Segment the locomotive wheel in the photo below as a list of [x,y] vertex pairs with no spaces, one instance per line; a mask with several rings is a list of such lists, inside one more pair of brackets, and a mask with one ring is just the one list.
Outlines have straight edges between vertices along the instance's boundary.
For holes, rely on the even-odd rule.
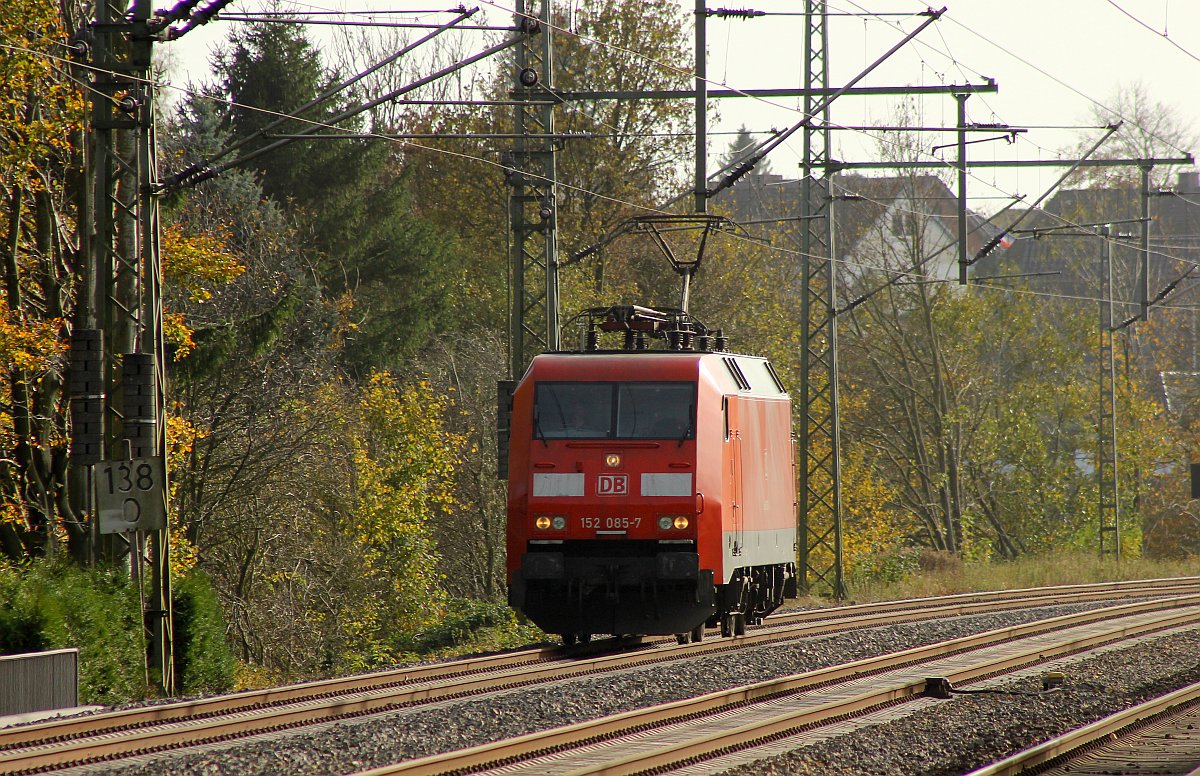
[[690,640],[694,643],[699,643],[703,641],[705,628],[704,624],[702,622],[692,630],[690,634]]
[[677,643],[680,645],[684,645],[689,643],[689,635],[691,634],[685,633],[676,634]]
[[733,620],[732,622],[733,615],[727,614],[721,618],[720,626],[721,636],[726,638],[733,635]]
[[576,642],[577,638],[576,634],[572,633],[565,633],[560,635],[564,646],[569,647],[574,646]]
[[580,644],[586,644],[590,642],[592,638],[592,634],[588,633],[583,633],[578,636]]
[[746,617],[744,613],[736,613],[732,615],[733,623],[733,631],[735,636],[744,636],[746,632]]

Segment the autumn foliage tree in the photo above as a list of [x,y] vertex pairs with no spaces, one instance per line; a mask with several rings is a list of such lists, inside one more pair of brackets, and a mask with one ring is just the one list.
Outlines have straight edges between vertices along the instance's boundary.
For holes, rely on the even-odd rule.
[[35,0],[16,0],[0,7],[0,40],[6,44],[0,65],[0,253],[3,258],[3,303],[0,307],[0,363],[5,376],[0,392],[0,438],[4,453],[0,461],[0,553],[15,559],[51,553],[70,534],[80,550],[80,522],[69,507],[65,483],[68,431],[64,390],[65,342],[73,309],[74,272],[79,268],[77,223],[68,182],[78,181],[82,96],[65,72],[61,43],[69,34],[56,6]]

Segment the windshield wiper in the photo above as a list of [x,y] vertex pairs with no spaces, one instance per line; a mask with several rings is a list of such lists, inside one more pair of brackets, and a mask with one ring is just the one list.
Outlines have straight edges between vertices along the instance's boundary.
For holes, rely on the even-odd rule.
[[544,447],[548,448],[548,443],[540,424],[540,417],[535,407],[535,411],[533,415],[534,434],[536,439],[540,439],[543,443]]
[[677,447],[678,448],[682,447],[683,442],[691,436],[693,431],[694,405],[689,405],[689,416],[682,435],[678,440]]

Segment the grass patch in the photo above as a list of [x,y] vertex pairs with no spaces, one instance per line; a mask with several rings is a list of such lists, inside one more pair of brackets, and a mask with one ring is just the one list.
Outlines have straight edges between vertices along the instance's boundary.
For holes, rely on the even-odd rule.
[[413,659],[443,658],[482,652],[489,652],[519,647],[545,640],[547,636],[505,604],[462,599],[450,599],[445,616],[435,625],[414,634],[404,634],[397,639],[396,650]]
[[925,552],[919,559],[919,570],[900,579],[848,578],[849,601],[860,602],[891,600],[996,590],[1186,576],[1200,574],[1200,563],[1196,560],[1173,560],[1124,559],[1119,562],[1101,558],[1094,552],[1062,552],[1041,556],[1024,556],[1013,561],[965,562],[941,553]]

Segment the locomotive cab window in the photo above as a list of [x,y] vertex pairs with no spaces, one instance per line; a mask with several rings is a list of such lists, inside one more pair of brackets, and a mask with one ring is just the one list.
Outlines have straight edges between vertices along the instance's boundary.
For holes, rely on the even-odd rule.
[[542,382],[535,387],[534,436],[543,439],[658,439],[679,440],[695,438],[695,384],[690,382]]

